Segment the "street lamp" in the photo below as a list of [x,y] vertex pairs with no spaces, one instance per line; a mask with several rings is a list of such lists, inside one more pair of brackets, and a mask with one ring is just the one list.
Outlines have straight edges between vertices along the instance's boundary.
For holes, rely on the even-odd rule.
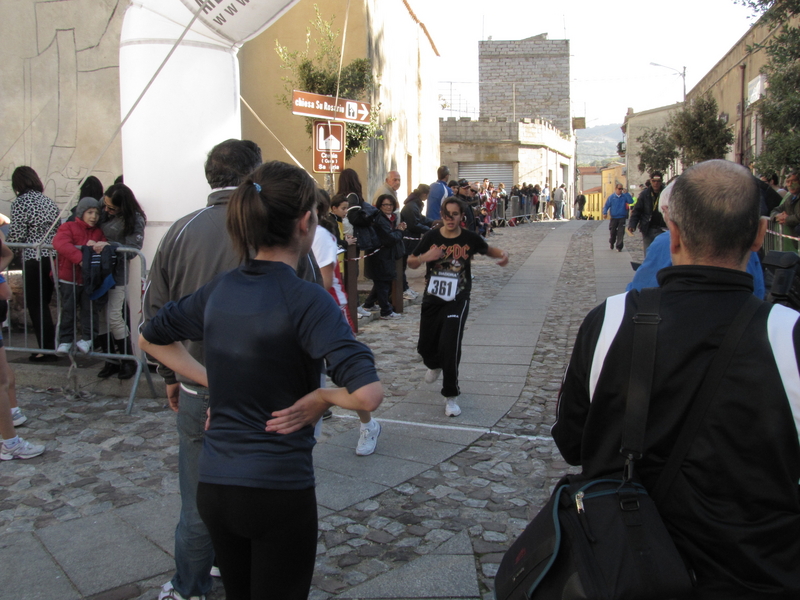
[[677,73],[683,80],[683,98],[684,104],[686,99],[686,67],[684,66],[682,72],[674,68],[656,63],[652,62],[651,61],[650,65],[669,69]]

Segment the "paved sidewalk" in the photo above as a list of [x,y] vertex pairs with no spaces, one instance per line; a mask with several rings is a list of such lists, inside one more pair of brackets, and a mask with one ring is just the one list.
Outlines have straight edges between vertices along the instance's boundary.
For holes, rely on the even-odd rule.
[[[607,222],[544,222],[500,230],[488,242],[511,252],[510,266],[503,270],[483,256],[473,263],[474,286],[460,372],[462,416],[446,418],[438,384],[424,384],[425,369],[415,351],[420,310],[409,305],[402,320],[362,322],[359,338],[373,349],[387,396],[376,415],[384,425],[376,454],[366,458],[354,455],[359,423],[350,412],[335,409],[314,452],[320,532],[316,570],[310,598],[415,599],[492,599],[492,581],[502,554],[548,497],[551,486],[567,468],[549,436],[558,388],[577,330],[585,313],[608,295],[622,291],[632,276],[630,260],[641,260],[641,239],[627,237],[625,252],[608,251]],[[125,398],[49,390],[43,385],[19,391],[21,405],[32,418],[20,434],[47,443],[48,453],[36,459],[0,463],[0,599],[47,600],[157,598],[158,587],[172,576],[173,532],[178,513],[175,417],[160,399],[138,399],[131,417],[124,415]],[[218,582],[208,600],[225,599]],[[421,292],[421,268],[410,281]]]

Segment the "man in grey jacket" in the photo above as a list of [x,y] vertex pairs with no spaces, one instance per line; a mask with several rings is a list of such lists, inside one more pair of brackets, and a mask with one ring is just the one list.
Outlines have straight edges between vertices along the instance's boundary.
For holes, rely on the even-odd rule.
[[[189,214],[176,221],[162,238],[150,269],[142,307],[146,321],[150,320],[164,304],[192,293],[221,273],[237,267],[240,261],[226,231],[227,203],[234,190],[262,162],[260,148],[252,141],[229,139],[212,148],[205,164],[206,179],[212,189],[206,207]],[[159,365],[159,372],[165,380],[169,405],[176,412],[179,437],[179,484],[181,495],[181,512],[175,535],[175,552],[176,572],[173,578],[162,587],[158,600],[203,600],[212,587],[211,570],[214,554],[210,536],[197,511],[198,461],[202,449],[204,428],[209,400],[208,389]],[[297,275],[309,281],[322,282],[312,254],[298,264]],[[202,342],[189,342],[184,343],[193,357],[204,363]]]

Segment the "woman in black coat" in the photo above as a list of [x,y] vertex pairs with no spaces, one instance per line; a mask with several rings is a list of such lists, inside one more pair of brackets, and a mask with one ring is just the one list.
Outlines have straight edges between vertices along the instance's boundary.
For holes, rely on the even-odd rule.
[[415,299],[419,294],[409,287],[405,273],[408,257],[413,251],[421,238],[434,225],[434,220],[422,214],[424,203],[428,196],[431,187],[426,184],[420,184],[408,197],[404,202],[404,206],[401,212],[401,220],[407,225],[403,236],[404,240],[403,272],[404,298]]
[[365,275],[373,281],[373,286],[363,306],[367,310],[374,310],[376,300],[380,307],[380,318],[385,320],[398,319],[403,316],[395,313],[389,297],[392,282],[396,277],[396,260],[403,257],[404,253],[402,237],[407,224],[400,222],[399,216],[395,212],[398,208],[397,198],[389,194],[383,194],[375,201],[379,212],[375,215],[372,226],[381,242],[381,249],[365,258]]

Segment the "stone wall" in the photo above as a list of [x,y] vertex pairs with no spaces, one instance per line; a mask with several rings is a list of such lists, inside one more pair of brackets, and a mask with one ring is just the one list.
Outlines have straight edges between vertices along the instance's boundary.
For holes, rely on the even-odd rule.
[[479,41],[480,113],[482,117],[506,117],[512,120],[523,118],[541,118],[552,122],[555,127],[564,132],[571,132],[569,40],[547,40],[545,35],[523,40],[509,41]]
[[458,119],[454,117],[439,120],[439,136],[441,144],[450,143],[506,143],[549,147],[558,153],[570,158],[574,155],[574,142],[563,134],[551,124],[540,119],[526,119],[516,122],[504,117],[482,117],[476,120],[465,117]]

